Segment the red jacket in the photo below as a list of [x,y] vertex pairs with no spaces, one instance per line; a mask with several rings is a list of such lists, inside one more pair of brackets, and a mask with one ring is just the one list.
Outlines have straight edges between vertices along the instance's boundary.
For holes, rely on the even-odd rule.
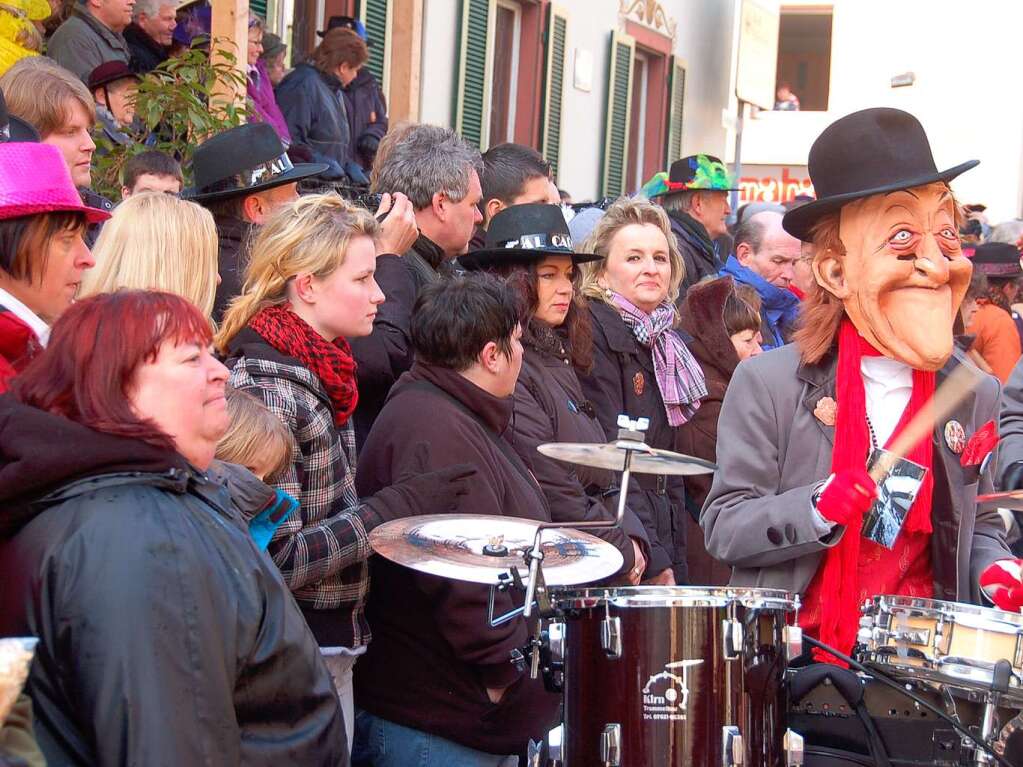
[[0,393],[7,391],[10,379],[23,370],[31,360],[42,352],[42,346],[32,329],[12,312],[0,305]]

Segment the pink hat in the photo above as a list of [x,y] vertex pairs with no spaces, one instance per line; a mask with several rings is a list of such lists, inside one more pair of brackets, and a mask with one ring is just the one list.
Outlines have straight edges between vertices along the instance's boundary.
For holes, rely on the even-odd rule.
[[104,221],[110,217],[110,213],[84,205],[75,187],[64,159],[55,147],[39,143],[0,143],[0,220],[56,211],[82,212],[89,224]]

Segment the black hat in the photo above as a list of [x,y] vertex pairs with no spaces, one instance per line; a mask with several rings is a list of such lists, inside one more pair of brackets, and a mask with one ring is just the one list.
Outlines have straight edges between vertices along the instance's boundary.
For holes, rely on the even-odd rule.
[[571,235],[560,206],[541,203],[528,203],[505,208],[493,217],[487,231],[483,248],[469,253],[458,259],[461,266],[469,271],[507,265],[525,265],[553,255],[571,256],[574,264],[600,260],[600,255],[575,253]]
[[735,191],[739,189],[733,177],[729,174],[726,165],[718,158],[708,154],[696,154],[679,159],[671,164],[665,185],[667,194],[685,191]]
[[88,89],[93,91],[101,87],[123,79],[141,80],[140,76],[129,68],[127,64],[122,61],[108,61],[102,63],[93,69],[88,78]]
[[808,242],[812,227],[824,215],[836,211],[849,202],[871,196],[920,186],[940,181],[946,182],[978,164],[978,160],[971,160],[944,171],[937,170],[925,132],[917,119],[905,111],[889,108],[873,108],[856,112],[839,119],[826,128],[813,144],[809,152],[808,171],[818,199],[790,211],[784,216],[783,225],[788,234]]
[[337,28],[346,28],[355,32],[365,43],[368,47],[372,46],[372,42],[368,38],[367,31],[362,21],[356,18],[349,16],[340,15],[338,16],[331,16],[328,21],[327,28],[316,32],[317,36],[322,38],[331,30]]
[[21,119],[9,114],[5,100],[0,90],[0,143],[11,142],[28,142],[37,143],[41,140],[38,132],[28,123]]
[[990,277],[999,278],[1012,278],[1023,276],[1023,269],[1020,252],[1013,244],[998,242],[987,242],[977,246],[971,260],[977,271]]
[[322,163],[292,165],[274,129],[267,123],[250,123],[227,130],[212,137],[196,148],[192,159],[193,187],[183,193],[182,197],[199,202],[216,200],[245,195],[290,183],[325,171],[329,167]]

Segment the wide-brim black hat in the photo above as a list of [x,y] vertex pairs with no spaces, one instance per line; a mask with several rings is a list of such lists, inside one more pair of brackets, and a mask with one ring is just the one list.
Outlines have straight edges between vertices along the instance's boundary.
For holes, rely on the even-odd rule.
[[995,278],[1015,278],[1023,276],[1023,268],[1020,251],[1013,244],[998,242],[987,242],[977,246],[971,260],[976,271]]
[[327,164],[292,164],[272,126],[265,123],[251,123],[230,129],[214,136],[197,147],[192,157],[192,170],[194,186],[183,193],[181,197],[198,202],[219,200],[242,195],[246,195],[291,183],[327,170]]
[[804,241],[809,241],[812,228],[824,215],[838,210],[847,203],[870,196],[908,189],[936,182],[947,182],[979,164],[979,160],[971,160],[942,171],[937,170],[927,137],[921,124],[913,115],[901,110],[889,108],[871,108],[847,115],[828,126],[814,142],[809,152],[808,171],[817,196],[816,200],[789,211],[783,218],[783,227],[788,233]]
[[575,252],[572,237],[560,206],[541,203],[529,203],[506,208],[493,217],[486,233],[484,247],[460,257],[458,261],[463,268],[470,271],[504,266],[527,265],[551,256],[569,256],[577,264],[600,260],[601,256]]

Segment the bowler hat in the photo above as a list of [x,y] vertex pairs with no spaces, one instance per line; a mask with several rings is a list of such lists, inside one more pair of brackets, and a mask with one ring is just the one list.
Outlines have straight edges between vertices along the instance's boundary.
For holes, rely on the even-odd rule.
[[325,163],[292,165],[273,127],[265,123],[249,123],[217,134],[197,147],[192,158],[193,187],[181,196],[198,202],[219,200],[241,195],[246,195],[294,182],[322,172],[329,168]]
[[90,92],[119,80],[130,79],[137,81],[141,79],[139,75],[131,70],[124,61],[106,61],[95,67],[89,75],[87,84]]
[[1023,269],[1020,251],[1013,244],[998,242],[988,242],[976,246],[972,260],[975,269],[981,273],[993,278],[1012,278],[1023,276]]
[[789,211],[783,219],[783,226],[788,233],[804,241],[809,241],[812,228],[824,215],[838,210],[846,203],[875,195],[912,188],[940,181],[947,182],[980,163],[972,160],[938,172],[924,128],[913,115],[901,110],[889,108],[871,108],[847,115],[828,126],[814,142],[809,152],[808,171],[818,199]]
[[322,38],[331,30],[337,28],[347,28],[353,31],[366,43],[367,47],[372,46],[372,42],[368,38],[367,32],[365,26],[362,21],[356,18],[349,16],[330,16],[326,29],[317,31],[317,35]]
[[52,212],[68,212],[83,213],[89,224],[104,221],[110,217],[109,213],[83,204],[70,175],[66,162],[57,148],[42,143],[7,142],[0,144],[0,220],[9,219]]
[[488,227],[483,248],[469,253],[458,259],[461,266],[470,271],[508,265],[524,265],[541,260],[548,256],[570,256],[575,264],[598,260],[601,256],[575,252],[571,235],[560,206],[541,203],[530,203],[507,207],[494,216]]

